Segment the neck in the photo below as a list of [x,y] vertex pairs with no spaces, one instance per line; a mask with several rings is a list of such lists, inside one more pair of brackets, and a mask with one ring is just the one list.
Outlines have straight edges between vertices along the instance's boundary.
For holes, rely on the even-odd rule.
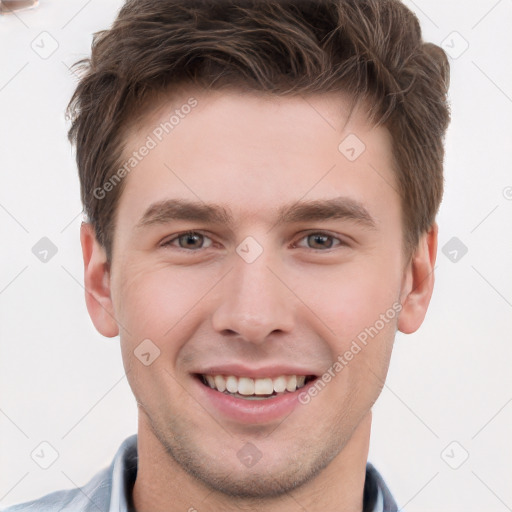
[[138,469],[133,491],[133,501],[137,512],[196,512],[237,511],[242,509],[247,511],[288,512],[295,511],[299,508],[314,512],[329,510],[336,510],[342,512],[361,512],[363,507],[363,495],[371,425],[371,412],[368,412],[356,428],[347,444],[322,472],[309,482],[282,497],[251,501],[225,495],[208,487],[186,472],[166,451],[151,429],[145,416],[139,413],[138,446]]

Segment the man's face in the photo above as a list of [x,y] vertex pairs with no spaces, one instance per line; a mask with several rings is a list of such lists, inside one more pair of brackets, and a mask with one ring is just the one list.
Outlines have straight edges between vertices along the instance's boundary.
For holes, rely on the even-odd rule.
[[[159,142],[153,130],[187,102],[187,96],[172,101],[139,126],[127,140],[126,158],[146,144],[149,134],[157,143],[127,176],[116,217],[110,286],[113,308],[120,331],[123,357],[128,379],[140,407],[140,428],[156,438],[181,467],[211,487],[236,495],[259,496],[279,494],[309,480],[341,453],[368,414],[380,391],[387,372],[405,279],[401,207],[392,166],[391,138],[385,127],[373,128],[358,110],[348,117],[348,103],[338,97],[323,95],[301,98],[279,98],[223,92],[194,95],[198,104]],[[223,387],[220,375],[240,394],[226,394],[207,385],[208,379]],[[282,391],[283,385],[295,390],[293,374],[303,386],[296,391]],[[325,386],[318,383],[330,368],[331,380]],[[251,393],[253,385],[261,395],[242,398],[240,393]]]

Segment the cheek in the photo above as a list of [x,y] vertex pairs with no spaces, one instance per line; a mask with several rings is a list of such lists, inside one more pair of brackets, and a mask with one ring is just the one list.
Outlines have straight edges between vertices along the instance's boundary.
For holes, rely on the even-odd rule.
[[[394,326],[397,320],[396,305],[400,289],[400,277],[398,272],[389,271],[391,267],[381,263],[374,264],[368,260],[362,263],[358,262],[349,263],[336,269],[321,269],[309,272],[309,278],[306,283],[302,280],[302,285],[296,290],[299,296],[304,297],[304,301],[316,314],[334,334],[336,349],[341,350],[367,328],[371,328],[377,323],[378,330],[385,334],[390,325]],[[381,320],[383,314],[385,317],[384,326]]]
[[[123,327],[123,342],[133,347],[146,338],[153,340],[163,351],[176,353],[191,333],[201,299],[218,281],[217,272],[210,270],[199,271],[195,268],[172,268],[164,264],[159,264],[150,269],[139,269],[135,265],[116,276],[114,287],[117,291],[114,298],[117,319]],[[180,339],[175,339],[178,334]]]

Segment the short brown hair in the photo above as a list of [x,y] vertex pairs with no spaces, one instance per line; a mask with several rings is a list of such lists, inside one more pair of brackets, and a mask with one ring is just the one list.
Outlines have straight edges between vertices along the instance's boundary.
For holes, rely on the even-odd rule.
[[68,136],[75,145],[84,209],[110,261],[116,209],[124,183],[110,190],[108,197],[98,199],[94,192],[111,178],[121,164],[126,130],[138,112],[156,96],[182,85],[193,85],[209,90],[233,87],[279,95],[308,94],[341,91],[369,105],[368,116],[372,123],[385,125],[392,135],[398,187],[401,195],[405,246],[414,249],[421,234],[433,224],[443,193],[443,139],[450,117],[447,102],[449,66],[445,53],[436,45],[423,42],[419,22],[413,13],[398,0],[127,0],[110,30],[95,33],[91,58],[78,63],[85,71],[69,104],[68,113],[73,121]]

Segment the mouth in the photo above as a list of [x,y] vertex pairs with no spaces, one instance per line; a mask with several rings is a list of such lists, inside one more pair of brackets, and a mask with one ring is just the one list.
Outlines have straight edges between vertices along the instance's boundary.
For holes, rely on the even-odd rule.
[[[302,393],[307,393],[309,388],[319,379],[317,375],[308,374],[303,370],[299,370],[294,374],[292,368],[278,368],[276,364],[272,368],[256,370],[234,365],[234,367],[204,369],[208,373],[192,373],[196,386],[198,399],[210,413],[221,421],[226,420],[232,424],[248,427],[270,425],[287,417],[301,405],[300,397]],[[302,408],[301,416],[306,414]]]
[[238,399],[249,400],[271,400],[281,396],[293,393],[302,388],[317,378],[315,375],[283,375],[275,377],[252,378],[240,376],[214,374],[216,375],[200,374],[195,375],[201,384],[213,390]]

